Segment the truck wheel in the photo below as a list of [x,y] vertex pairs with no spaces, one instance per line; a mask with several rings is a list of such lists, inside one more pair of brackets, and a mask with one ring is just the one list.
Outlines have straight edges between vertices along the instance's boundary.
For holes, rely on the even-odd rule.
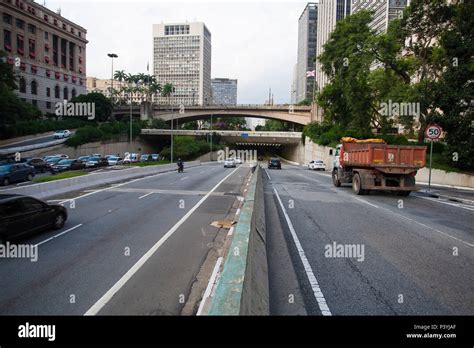
[[340,187],[341,185],[341,183],[338,176],[337,170],[333,170],[332,175],[333,183],[335,187]]
[[361,185],[361,181],[360,177],[358,173],[357,173],[353,176],[352,183],[353,191],[358,195],[363,195],[365,194],[365,190],[362,189]]

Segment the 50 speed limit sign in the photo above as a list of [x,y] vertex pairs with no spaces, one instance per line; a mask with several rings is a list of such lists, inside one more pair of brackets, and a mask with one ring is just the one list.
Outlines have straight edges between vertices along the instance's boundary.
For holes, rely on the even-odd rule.
[[435,124],[431,124],[433,125],[429,125],[426,130],[426,137],[432,140],[436,140],[437,139],[441,136],[442,130],[443,129],[439,126]]

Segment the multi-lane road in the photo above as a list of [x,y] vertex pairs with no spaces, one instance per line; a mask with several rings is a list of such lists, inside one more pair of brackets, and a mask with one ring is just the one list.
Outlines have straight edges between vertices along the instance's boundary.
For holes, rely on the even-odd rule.
[[169,172],[84,192],[77,192],[61,197],[54,197],[54,201],[65,204],[69,212],[68,222],[62,230],[39,235],[21,243],[38,245],[38,261],[32,262],[28,259],[0,259],[0,277],[2,281],[2,290],[0,294],[0,314],[48,315],[117,314],[181,314],[184,309],[191,315],[199,304],[201,290],[205,289],[212,267],[202,267],[209,264],[214,266],[215,260],[208,260],[210,256],[218,255],[225,242],[227,231],[209,225],[215,220],[232,219],[245,192],[243,184],[250,172],[250,166],[243,165],[235,169],[224,169],[221,164],[209,164],[185,169],[184,173]]
[[313,172],[303,168],[285,165],[282,170],[265,170],[265,192],[267,231],[267,249],[269,261],[271,314],[393,315],[474,315],[474,205],[429,197],[420,193],[414,193],[408,197],[400,197],[386,193],[376,193],[366,196],[355,196],[350,186],[338,188],[333,186],[329,172]]
[[[473,225],[474,209],[466,194],[462,203],[415,193],[406,198],[379,192],[366,196],[355,196],[349,186],[339,188],[333,187],[329,172],[313,172],[304,168],[284,164],[282,170],[263,170],[271,314],[296,315],[450,315],[474,314],[474,229]],[[0,296],[0,314],[52,315],[115,314],[146,315],[195,314],[217,259],[229,245],[228,230],[210,226],[213,221],[234,219],[245,193],[245,183],[251,173],[250,166],[244,164],[236,169],[224,169],[219,162],[185,169],[185,173],[170,172],[52,198],[54,202],[64,204],[69,210],[69,220],[63,230],[44,233],[21,241],[38,247],[38,261],[32,262],[28,259],[0,259],[0,277],[3,281]]]

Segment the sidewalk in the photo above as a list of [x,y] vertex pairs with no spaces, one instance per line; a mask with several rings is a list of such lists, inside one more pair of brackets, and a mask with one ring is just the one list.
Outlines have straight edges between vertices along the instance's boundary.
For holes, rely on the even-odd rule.
[[419,192],[431,197],[438,198],[442,198],[456,202],[468,204],[474,204],[474,189],[466,189],[445,187],[435,186],[432,185],[430,191],[427,184],[417,184],[421,188]]

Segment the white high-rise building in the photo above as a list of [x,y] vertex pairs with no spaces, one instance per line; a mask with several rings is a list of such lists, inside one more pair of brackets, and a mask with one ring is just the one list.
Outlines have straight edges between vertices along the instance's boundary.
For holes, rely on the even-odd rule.
[[370,24],[370,28],[375,30],[378,33],[382,33],[387,31],[389,23],[392,20],[400,17],[406,7],[409,6],[410,0],[352,0],[352,14],[362,10],[366,10],[373,11],[374,13],[372,22]]
[[[317,32],[317,40],[316,51],[318,56],[322,54],[324,50],[324,45],[329,38],[330,33],[334,30],[337,22],[342,19],[351,14],[351,0],[319,0],[318,7]],[[316,79],[317,87],[320,91],[328,82],[328,78],[322,71],[322,66],[318,59],[316,65]]]
[[173,84],[175,91],[170,98],[158,96],[157,100],[160,104],[185,105],[207,105],[211,103],[211,33],[203,22],[154,24],[153,29],[154,64],[153,71],[157,80],[162,86],[167,83]]

